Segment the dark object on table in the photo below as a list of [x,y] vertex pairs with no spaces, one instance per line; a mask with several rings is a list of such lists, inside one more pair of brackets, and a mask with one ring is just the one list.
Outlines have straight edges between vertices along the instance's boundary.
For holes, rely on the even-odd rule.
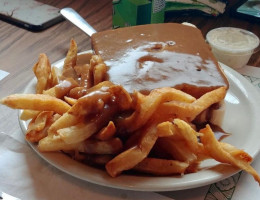
[[260,1],[258,0],[241,0],[243,1],[239,1],[231,10],[231,14],[236,17],[244,19],[249,21],[260,22]]

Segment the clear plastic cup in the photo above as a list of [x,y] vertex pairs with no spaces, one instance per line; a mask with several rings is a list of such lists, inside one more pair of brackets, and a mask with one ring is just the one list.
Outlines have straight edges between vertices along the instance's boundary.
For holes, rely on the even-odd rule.
[[237,69],[242,67],[246,65],[252,55],[255,51],[259,45],[259,39],[256,35],[251,32],[239,28],[227,27],[217,28],[212,30],[207,33],[206,38],[207,41],[211,47],[213,53],[217,59],[219,61],[232,68]]

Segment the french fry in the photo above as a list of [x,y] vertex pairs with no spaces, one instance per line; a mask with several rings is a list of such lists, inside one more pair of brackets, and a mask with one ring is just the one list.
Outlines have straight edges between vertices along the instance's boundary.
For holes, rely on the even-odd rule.
[[43,94],[52,96],[60,99],[64,97],[71,89],[77,87],[78,85],[78,84],[75,80],[71,78],[67,78],[67,79],[60,81],[58,84],[47,90],[45,90],[44,89]]
[[69,104],[72,105],[72,106],[76,104],[77,101],[78,100],[67,96],[64,96],[64,100]]
[[77,75],[74,69],[75,65],[76,67],[77,59],[77,45],[75,41],[75,40],[72,39],[70,43],[70,46],[65,59],[62,72],[62,76],[64,77],[76,79],[77,77]]
[[63,67],[63,70],[66,70],[70,68],[74,68],[76,66],[77,60],[77,45],[74,39],[73,38],[70,42],[70,46],[65,59]]
[[51,85],[51,80],[52,82],[51,75],[51,68],[49,60],[46,54],[40,54],[39,57],[38,62],[34,65],[33,70],[35,75],[37,79],[36,88],[36,92],[37,94],[41,94],[44,90],[48,89]]
[[24,120],[25,121],[33,118],[37,116],[40,112],[41,111],[31,110],[23,110],[20,116],[20,120]]
[[57,130],[69,127],[74,125],[82,121],[82,118],[74,115],[72,115],[67,112],[68,113],[65,113],[58,119],[52,124],[48,130],[48,135],[57,135]]
[[174,140],[174,137],[175,136],[167,138],[167,137],[158,138],[157,142],[158,148],[170,155],[172,159],[177,160],[183,162],[190,163],[188,164],[194,163],[197,159],[198,158],[196,154],[190,150],[187,144],[184,140]]
[[59,84],[61,75],[61,69],[60,69],[55,66],[54,65],[51,69],[51,75],[52,79],[51,83],[52,81],[51,87],[53,87],[58,84]]
[[188,119],[188,121],[192,121],[193,120],[203,111],[215,103],[220,102],[225,97],[226,91],[227,88],[223,87],[219,88],[205,94],[195,101],[191,103],[183,102],[176,101],[176,100],[168,102],[166,102],[159,108],[166,112],[174,114],[182,118]]
[[188,167],[189,165],[188,163],[182,162],[176,160],[172,160],[153,158],[146,158],[143,160],[133,168],[133,169],[138,171],[155,175],[160,175],[160,176],[164,175],[183,174]]
[[43,130],[46,124],[48,119],[53,115],[53,112],[51,111],[44,111],[40,112],[33,120],[31,120],[28,126],[27,132],[29,132],[33,130],[38,131]]
[[65,102],[57,98],[48,95],[38,94],[15,94],[4,98],[0,100],[0,103],[15,109],[26,109],[40,111],[53,111],[57,113],[62,114],[68,111],[71,107],[70,105],[69,105]]
[[220,144],[225,151],[229,152],[232,156],[236,158],[237,157],[239,159],[241,159],[249,163],[251,163],[253,160],[253,158],[247,153],[240,149],[238,149],[230,144],[222,142],[220,142]]
[[176,131],[176,126],[173,125],[172,122],[166,121],[168,122],[163,122],[159,124],[158,123],[157,130],[158,137],[165,137],[174,136],[172,135],[176,134],[177,130]]
[[260,184],[260,177],[257,173],[253,167],[252,168],[246,159],[246,162],[242,156],[242,158],[238,156],[232,156],[229,152],[225,150],[219,142],[215,139],[214,134],[209,125],[199,131],[203,134],[200,137],[201,141],[204,146],[204,147],[211,157],[218,161],[222,163],[226,163],[238,168],[244,170],[253,176],[256,181]]
[[177,131],[175,137],[179,137],[180,139],[185,141],[192,152],[196,154],[198,150],[198,141],[197,137],[198,135],[197,133],[189,124],[182,120],[178,119],[174,119],[174,123],[179,131]]
[[93,55],[90,60],[90,64],[93,68],[94,67],[99,64],[102,63],[103,63],[103,61],[101,57],[102,56],[97,55]]
[[126,150],[119,154],[107,163],[105,167],[107,171],[110,176],[115,177],[119,175],[121,173],[126,170],[132,169],[134,167],[139,163],[145,158],[146,158],[149,153],[154,145],[158,137],[157,134],[157,124],[155,123],[151,123],[150,125],[144,128],[140,131],[140,136],[139,143],[132,147]]
[[168,101],[174,100],[187,102],[191,102],[195,101],[195,98],[185,93],[180,91],[173,88],[159,88],[161,89],[156,89],[151,92],[148,96],[145,96],[138,92],[136,93],[135,94],[137,101],[135,111],[132,115],[127,118],[123,119],[119,121],[119,126],[123,127],[125,129],[129,130],[130,132],[138,129],[144,125],[147,122],[157,109],[161,103]]
[[95,121],[93,122],[85,123],[81,123],[71,126],[57,130],[57,132],[60,137],[65,143],[70,144],[77,143],[81,142],[85,140],[91,136],[96,132],[98,128],[96,123]]
[[107,71],[107,67],[104,63],[100,63],[98,64],[94,67],[93,74],[94,81],[94,85],[96,85],[105,80],[107,73],[106,75]]
[[59,116],[60,115],[53,115],[53,112],[51,111],[42,111],[41,113],[32,120],[31,121],[28,126],[28,128],[26,134],[26,139],[31,142],[38,142],[43,138],[47,136],[47,131],[50,126]]
[[[166,152],[171,155],[173,159],[176,159],[183,162],[190,163],[194,163],[197,159],[197,155],[200,149],[200,145],[199,145],[197,137],[199,134],[186,122],[182,120],[178,119],[174,119],[172,123],[168,123],[169,128],[172,132],[173,134],[163,138],[159,138],[157,142],[157,145]],[[166,123],[164,122],[165,123],[160,123],[162,124]]]
[[107,140],[111,138],[115,135],[116,131],[116,129],[115,125],[113,121],[110,121],[107,126],[102,129],[96,134],[95,133],[95,138],[101,140]]
[[39,151],[44,152],[56,151],[65,150],[63,151],[72,150],[77,150],[78,148],[81,144],[77,143],[69,144],[65,143],[60,137],[61,136],[53,135],[48,135],[39,141],[38,146]]

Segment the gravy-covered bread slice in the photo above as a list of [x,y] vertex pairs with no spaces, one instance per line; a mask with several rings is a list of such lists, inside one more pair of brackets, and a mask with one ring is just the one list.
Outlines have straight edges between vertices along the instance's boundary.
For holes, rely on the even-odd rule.
[[108,79],[114,83],[123,85],[128,92],[132,92],[135,90],[145,93],[149,93],[152,89],[164,87],[174,87],[182,90],[195,97],[199,97],[207,92],[222,86],[228,87],[228,83],[226,78],[219,66],[217,61],[211,51],[209,46],[205,41],[199,29],[194,27],[175,23],[165,23],[163,24],[153,24],[136,26],[104,31],[92,35],[92,47],[96,54],[100,55],[109,68],[108,73]]

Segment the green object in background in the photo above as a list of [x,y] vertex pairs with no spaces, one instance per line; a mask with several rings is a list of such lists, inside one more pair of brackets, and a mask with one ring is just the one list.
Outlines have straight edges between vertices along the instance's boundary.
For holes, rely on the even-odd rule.
[[206,5],[207,4],[200,3],[196,1],[191,0],[187,1],[183,0],[173,0],[175,1],[166,0],[166,3],[165,12],[174,11],[185,11],[196,10],[201,11],[205,13],[210,15],[215,16],[219,15],[219,12],[216,10]]
[[240,13],[253,16],[259,18],[260,18],[260,1],[250,0],[248,0],[248,1],[241,5],[237,10],[238,13]]
[[113,0],[113,28],[123,27],[128,26],[132,26],[144,24],[159,23],[163,23],[164,21],[164,16],[165,0]]

